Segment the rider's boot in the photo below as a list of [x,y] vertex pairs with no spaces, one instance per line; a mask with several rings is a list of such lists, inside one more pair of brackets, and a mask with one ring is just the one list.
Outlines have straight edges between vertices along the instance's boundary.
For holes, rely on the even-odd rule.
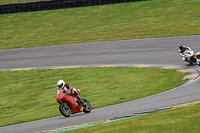
[[182,60],[185,61],[186,61],[184,56],[183,58],[182,56]]
[[77,102],[79,105],[80,106],[84,106],[86,104],[84,102],[80,97],[79,95],[77,98],[78,99]]
[[84,106],[85,104],[83,100],[82,100],[77,92],[78,91],[74,91],[74,94],[78,100],[77,101],[78,105],[80,106]]

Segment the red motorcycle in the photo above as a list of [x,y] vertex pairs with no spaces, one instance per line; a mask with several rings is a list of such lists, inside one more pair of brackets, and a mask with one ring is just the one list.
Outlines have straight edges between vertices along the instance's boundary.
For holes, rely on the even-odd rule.
[[[64,90],[63,90],[59,92],[58,93],[58,94],[56,98],[56,99],[59,104],[59,110],[62,115],[66,117],[68,117],[72,114],[79,113],[77,112],[82,112],[82,111],[86,113],[89,113],[90,112],[92,108],[91,109],[91,105],[88,100],[84,99],[81,99],[85,102],[84,103],[82,106],[81,104],[76,97],[71,96],[66,94]],[[77,90],[77,91],[80,96],[80,90]]]

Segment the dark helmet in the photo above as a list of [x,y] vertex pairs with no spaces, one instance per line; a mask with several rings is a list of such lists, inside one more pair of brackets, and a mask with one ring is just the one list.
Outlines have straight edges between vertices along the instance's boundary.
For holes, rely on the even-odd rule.
[[179,49],[182,49],[183,47],[183,45],[179,45]]

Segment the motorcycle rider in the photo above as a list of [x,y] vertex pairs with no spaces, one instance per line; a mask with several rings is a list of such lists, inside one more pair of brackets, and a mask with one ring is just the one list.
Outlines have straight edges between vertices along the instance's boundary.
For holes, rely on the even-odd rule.
[[64,80],[59,80],[57,83],[57,85],[59,89],[57,92],[58,95],[62,89],[63,90],[64,90],[66,94],[71,95],[69,96],[74,96],[78,99],[77,102],[79,106],[84,105],[85,105],[84,102],[80,97],[76,89],[69,84],[64,82]]
[[196,60],[199,67],[200,67],[200,52],[197,52],[195,56],[196,56],[197,60]]
[[189,47],[183,46],[184,45],[179,45],[179,52],[182,57],[182,60],[185,61],[186,60],[185,57],[186,51],[188,51],[193,50]]

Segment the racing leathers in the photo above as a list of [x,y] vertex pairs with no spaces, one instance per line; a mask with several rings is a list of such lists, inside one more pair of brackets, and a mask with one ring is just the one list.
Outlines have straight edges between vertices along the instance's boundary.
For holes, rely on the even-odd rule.
[[[65,83],[63,88],[66,95],[68,95],[76,97],[78,99],[77,102],[79,106],[84,105],[84,102],[80,97],[76,89],[69,84],[67,83]],[[62,91],[60,89],[57,91]],[[60,93],[58,92],[57,92],[58,94]]]
[[189,47],[185,47],[187,46],[180,45],[179,48],[179,52],[182,57],[182,60],[185,61],[186,60],[185,55],[187,55],[187,51],[190,51],[192,49]]

